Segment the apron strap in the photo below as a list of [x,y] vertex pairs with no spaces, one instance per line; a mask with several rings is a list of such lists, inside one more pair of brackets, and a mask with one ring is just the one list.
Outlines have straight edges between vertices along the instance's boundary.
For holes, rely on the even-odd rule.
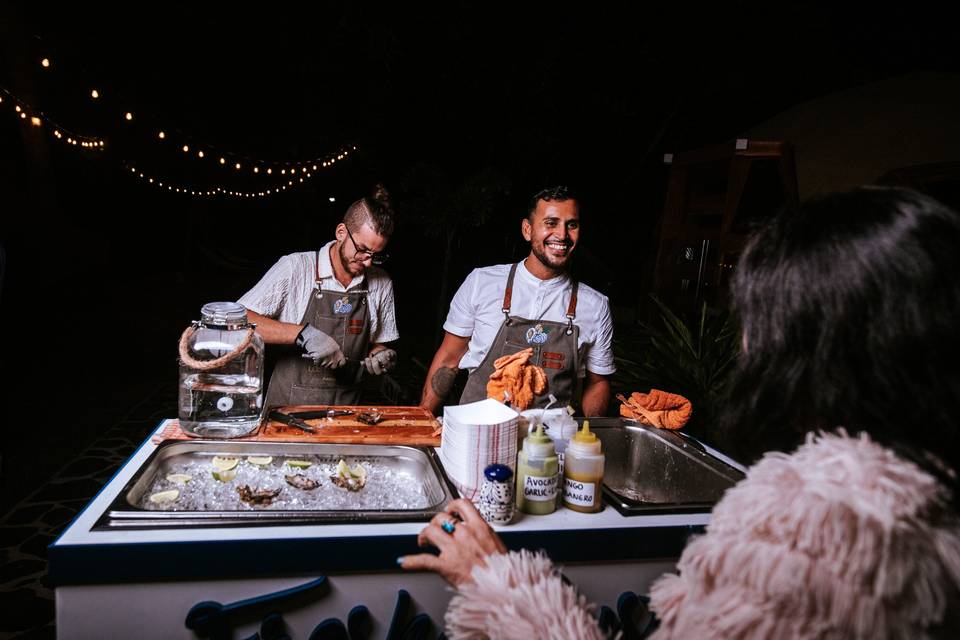
[[[511,323],[510,314],[512,298],[512,289],[518,262],[511,265],[502,305],[502,311],[505,316],[505,321],[509,327]],[[566,312],[567,324],[566,334],[569,335],[573,333],[573,322],[576,316],[576,311],[578,299],[578,281],[572,279],[572,285],[570,301]]]
[[570,336],[573,332],[573,322],[576,316],[576,311],[578,296],[578,281],[572,280],[571,298],[566,312],[567,324],[566,334]]
[[510,322],[510,315],[512,296],[512,290],[515,274],[517,267],[517,263],[514,263],[511,267],[508,278],[502,305],[502,311],[505,316],[505,321],[509,326]]

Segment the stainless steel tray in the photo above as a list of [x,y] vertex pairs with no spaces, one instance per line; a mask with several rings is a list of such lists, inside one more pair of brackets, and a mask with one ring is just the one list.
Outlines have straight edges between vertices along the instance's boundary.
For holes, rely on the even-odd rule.
[[590,419],[591,427],[602,441],[605,454],[604,492],[608,501],[624,515],[635,515],[653,512],[681,512],[708,511],[722,496],[725,491],[744,477],[742,472],[708,453],[695,441],[675,432],[651,427],[623,419]]
[[[427,521],[458,494],[443,473],[432,449],[393,445],[360,445],[316,443],[237,442],[190,440],[163,443],[145,462],[105,512],[95,528],[154,528],[244,525],[405,521]],[[352,466],[359,463],[369,471],[364,489],[354,492],[335,486],[328,477],[340,458]],[[281,489],[273,503],[264,505],[248,504],[239,499],[237,488],[244,485],[254,488]],[[239,458],[236,478],[224,482],[213,477],[215,456]],[[320,482],[320,487],[310,492],[287,485],[283,476],[300,474]],[[177,488],[181,495],[176,501],[156,504],[148,500],[155,492]],[[247,462],[247,456],[270,456],[274,459],[266,468]],[[171,474],[184,472],[192,477],[185,485],[166,479]],[[288,460],[307,460],[313,463],[309,469],[290,467]]]

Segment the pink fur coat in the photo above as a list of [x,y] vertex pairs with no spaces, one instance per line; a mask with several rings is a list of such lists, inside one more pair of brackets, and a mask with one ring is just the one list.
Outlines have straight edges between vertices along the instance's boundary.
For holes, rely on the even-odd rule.
[[[714,508],[706,534],[691,541],[678,562],[679,575],[666,574],[651,586],[651,607],[663,621],[655,639],[720,638],[895,638],[956,637],[960,605],[960,522],[947,504],[947,491],[930,475],[864,436],[853,438],[842,434],[813,436],[793,454],[769,453]],[[585,600],[563,581],[547,557],[523,551],[489,557],[487,566],[474,568],[475,583],[463,586],[450,603],[445,620],[450,638],[591,639],[603,637]]]

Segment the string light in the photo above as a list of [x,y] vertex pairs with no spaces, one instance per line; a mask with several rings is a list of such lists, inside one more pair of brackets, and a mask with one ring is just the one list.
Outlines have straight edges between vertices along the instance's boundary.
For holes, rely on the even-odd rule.
[[[234,198],[264,198],[279,194],[290,186],[294,186],[294,181],[289,180],[286,185],[277,185],[270,188],[252,191],[229,190],[222,187],[215,187],[204,189],[197,189],[170,181],[164,178],[140,171],[134,166],[128,164],[124,166],[133,175],[145,183],[172,193],[205,197],[218,196]],[[305,182],[304,178],[298,178],[301,183]],[[308,179],[312,174],[307,174]]]
[[49,68],[50,66],[50,60],[47,58],[43,58],[41,61],[41,65],[45,68]]
[[[0,85],[0,104],[11,104],[22,120],[29,120],[31,125],[39,128],[48,125],[47,129],[54,138],[72,146],[79,146],[85,149],[104,150],[106,145],[104,140],[93,137],[76,134],[58,124],[41,111],[32,108]],[[236,173],[249,170],[250,174],[265,174],[272,177],[274,168],[280,168],[283,176],[289,171],[291,179],[299,172],[297,184],[302,184],[312,177],[319,166],[331,167],[336,158],[343,158],[348,152],[348,147],[343,147],[335,153],[322,158],[300,162],[267,162],[252,160],[241,162],[239,156],[230,161]],[[240,198],[262,198],[280,193],[295,185],[292,179],[283,184],[267,188],[258,185],[257,190],[243,191],[227,191],[219,187],[215,191],[191,188],[173,183],[162,177],[148,175],[131,167],[131,173],[148,184],[176,193],[207,196],[216,195],[229,195]],[[234,154],[228,152],[217,157],[221,166],[227,165],[227,158]],[[168,140],[168,129],[159,129],[156,137],[161,140]],[[197,157],[202,160],[209,154],[202,149],[197,149]],[[133,120],[133,112],[125,111],[124,118],[128,122]],[[100,94],[97,89],[91,89],[91,98],[100,99]],[[187,154],[192,145],[182,144],[182,150]],[[357,146],[353,145],[349,149],[356,150]]]
[[0,104],[8,103],[13,106],[13,111],[24,121],[34,127],[42,128],[45,124],[53,137],[69,145],[77,145],[87,148],[102,150],[105,146],[104,142],[98,138],[76,134],[61,126],[41,110],[34,108],[17,97],[4,87],[0,87]]

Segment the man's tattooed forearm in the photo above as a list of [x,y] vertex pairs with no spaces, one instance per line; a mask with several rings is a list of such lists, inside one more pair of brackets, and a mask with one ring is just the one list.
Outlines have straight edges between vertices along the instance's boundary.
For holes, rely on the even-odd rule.
[[441,399],[445,398],[452,388],[457,372],[457,368],[451,367],[441,367],[435,371],[431,381],[431,386],[435,394]]

